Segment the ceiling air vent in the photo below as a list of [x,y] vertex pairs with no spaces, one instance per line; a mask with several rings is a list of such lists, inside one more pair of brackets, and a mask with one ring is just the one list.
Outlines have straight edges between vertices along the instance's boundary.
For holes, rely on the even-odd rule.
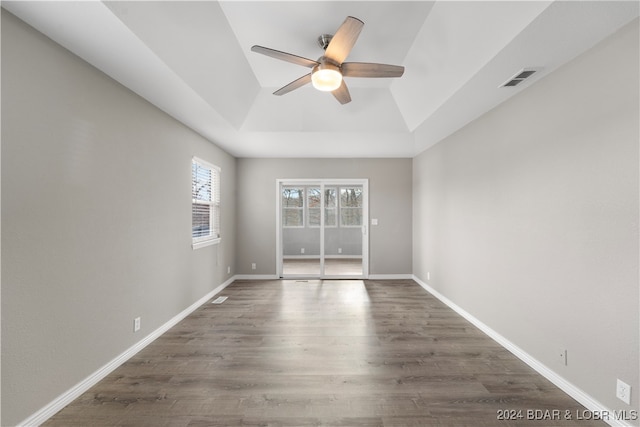
[[520,71],[515,75],[498,87],[512,87],[516,86],[525,80],[538,71],[537,69],[529,68]]

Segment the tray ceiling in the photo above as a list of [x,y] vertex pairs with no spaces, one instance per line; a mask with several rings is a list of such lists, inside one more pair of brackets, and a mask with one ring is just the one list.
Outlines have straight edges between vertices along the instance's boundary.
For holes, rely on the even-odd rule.
[[[529,86],[638,16],[638,2],[492,1],[254,1],[145,1],[23,2],[2,1],[3,7],[208,139],[237,157],[412,157]],[[341,106],[330,94],[318,92],[309,85],[279,98],[270,93],[306,73],[308,69],[251,52],[249,47],[258,44],[316,60],[323,53],[316,40],[321,33],[333,33],[349,14],[366,22],[348,60],[403,65],[407,69],[401,79],[346,79],[353,101]],[[540,71],[516,88],[498,88],[501,84],[525,67],[537,67]]]

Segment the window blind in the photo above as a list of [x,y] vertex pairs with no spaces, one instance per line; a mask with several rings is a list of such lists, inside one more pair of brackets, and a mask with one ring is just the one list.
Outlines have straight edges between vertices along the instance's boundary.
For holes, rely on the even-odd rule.
[[206,241],[211,241],[220,238],[220,168],[197,158],[192,158],[192,239],[194,243]]

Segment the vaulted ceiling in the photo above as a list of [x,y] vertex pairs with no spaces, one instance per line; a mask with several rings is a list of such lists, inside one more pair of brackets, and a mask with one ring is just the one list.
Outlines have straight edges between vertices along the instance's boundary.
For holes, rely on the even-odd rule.
[[[214,143],[238,157],[412,157],[550,73],[638,16],[637,1],[442,1],[155,1],[74,2],[2,1],[3,7]],[[349,14],[366,23],[347,61],[399,64],[407,69],[399,79],[370,79],[346,78],[353,102],[342,106],[330,95],[308,85],[283,96],[272,96],[272,92],[310,71],[305,68],[251,52],[251,46],[257,44],[313,59],[323,55],[316,38],[323,33],[333,33]],[[499,87],[524,68],[535,68],[538,72],[516,87]]]

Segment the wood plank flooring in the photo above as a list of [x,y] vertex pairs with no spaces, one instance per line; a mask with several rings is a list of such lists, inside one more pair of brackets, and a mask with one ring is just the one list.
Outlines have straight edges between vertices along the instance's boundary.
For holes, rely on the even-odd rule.
[[[383,281],[310,281],[236,281],[220,294],[229,298],[222,304],[205,304],[45,423],[49,426],[407,426],[606,426],[605,422],[590,420],[575,421],[575,414],[586,409],[421,288],[413,280]],[[506,410],[521,411],[522,419],[499,420],[497,415]],[[542,420],[526,416],[529,410],[552,416],[560,413],[559,420]],[[567,411],[574,416],[572,420],[563,419]]]

